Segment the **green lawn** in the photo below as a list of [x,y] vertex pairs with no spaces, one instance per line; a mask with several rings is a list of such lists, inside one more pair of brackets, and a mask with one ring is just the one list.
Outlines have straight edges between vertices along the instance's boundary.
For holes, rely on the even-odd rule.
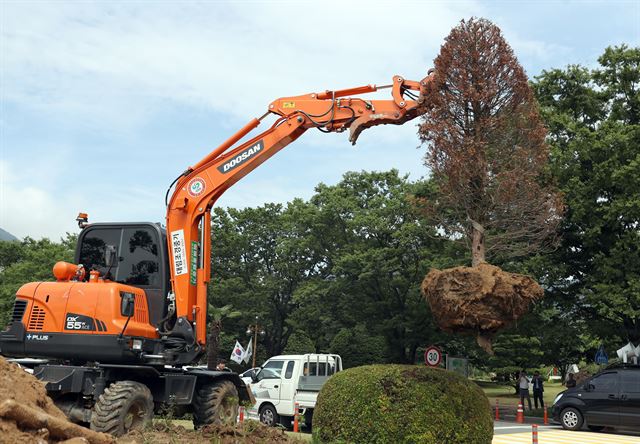
[[295,433],[291,431],[286,431],[285,433],[290,436],[294,438],[296,438],[304,442],[312,442],[312,435],[308,433]]
[[[480,381],[475,381],[482,389],[488,398],[492,407],[495,407],[496,398],[501,406],[510,406],[517,407],[519,400],[519,395],[516,394],[513,386],[511,386],[499,383]],[[565,389],[565,387],[559,383],[546,382],[544,385],[544,397],[545,405],[549,410],[557,394]],[[533,404],[533,395],[531,390],[530,395]],[[533,412],[536,417],[536,413],[543,414],[540,412]]]

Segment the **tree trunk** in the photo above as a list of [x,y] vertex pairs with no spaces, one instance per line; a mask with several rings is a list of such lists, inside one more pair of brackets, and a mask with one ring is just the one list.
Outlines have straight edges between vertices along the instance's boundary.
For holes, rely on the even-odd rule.
[[220,333],[222,329],[222,325],[221,321],[213,321],[207,344],[207,370],[215,370],[217,364],[218,356]]
[[484,229],[482,225],[475,221],[471,219],[472,227],[472,266],[475,267],[480,264],[485,262],[485,242]]

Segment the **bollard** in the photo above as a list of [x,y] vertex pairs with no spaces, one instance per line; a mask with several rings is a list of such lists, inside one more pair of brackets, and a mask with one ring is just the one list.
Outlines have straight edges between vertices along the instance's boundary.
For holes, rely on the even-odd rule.
[[548,414],[546,406],[544,408],[543,421],[544,425],[548,425],[549,423],[548,418]]
[[294,403],[294,417],[293,432],[299,432],[299,405],[296,401],[296,403]]
[[495,414],[495,419],[496,421],[500,420],[499,411],[499,401],[496,397]]
[[244,420],[244,408],[245,407],[241,406],[239,408],[239,421],[241,424]]
[[532,424],[532,444],[538,444],[538,427],[536,424]]
[[524,423],[524,420],[523,407],[522,403],[518,403],[517,411],[516,422],[520,423]]

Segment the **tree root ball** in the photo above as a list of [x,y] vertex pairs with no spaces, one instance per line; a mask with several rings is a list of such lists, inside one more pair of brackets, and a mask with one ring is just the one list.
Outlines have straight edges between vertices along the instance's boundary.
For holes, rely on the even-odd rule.
[[483,263],[476,267],[459,267],[443,270],[432,269],[425,277],[422,284],[422,292],[429,304],[435,320],[441,329],[448,332],[476,335],[479,345],[492,355],[491,339],[497,331],[510,325],[529,310],[531,302],[541,299],[544,293],[543,289],[530,277],[524,275],[505,272],[498,267]]
[[326,382],[319,394],[313,418],[313,428],[314,442],[330,443],[410,443],[433,444],[453,443],[462,444],[491,444],[493,435],[493,424],[490,405],[487,398],[477,385],[456,373],[436,368],[412,365],[369,365],[351,368],[337,373]]

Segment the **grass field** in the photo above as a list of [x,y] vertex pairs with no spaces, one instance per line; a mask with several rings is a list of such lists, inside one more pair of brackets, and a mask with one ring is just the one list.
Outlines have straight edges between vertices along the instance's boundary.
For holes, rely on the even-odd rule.
[[[494,407],[497,399],[501,406],[508,406],[517,407],[520,398],[515,392],[514,387],[504,384],[492,382],[479,381],[475,381],[482,389],[488,398],[492,407]],[[559,383],[545,382],[543,399],[548,410],[549,410],[557,394],[566,389]],[[542,416],[542,409],[532,411],[534,416]],[[530,389],[530,396],[533,404],[533,394]]]

